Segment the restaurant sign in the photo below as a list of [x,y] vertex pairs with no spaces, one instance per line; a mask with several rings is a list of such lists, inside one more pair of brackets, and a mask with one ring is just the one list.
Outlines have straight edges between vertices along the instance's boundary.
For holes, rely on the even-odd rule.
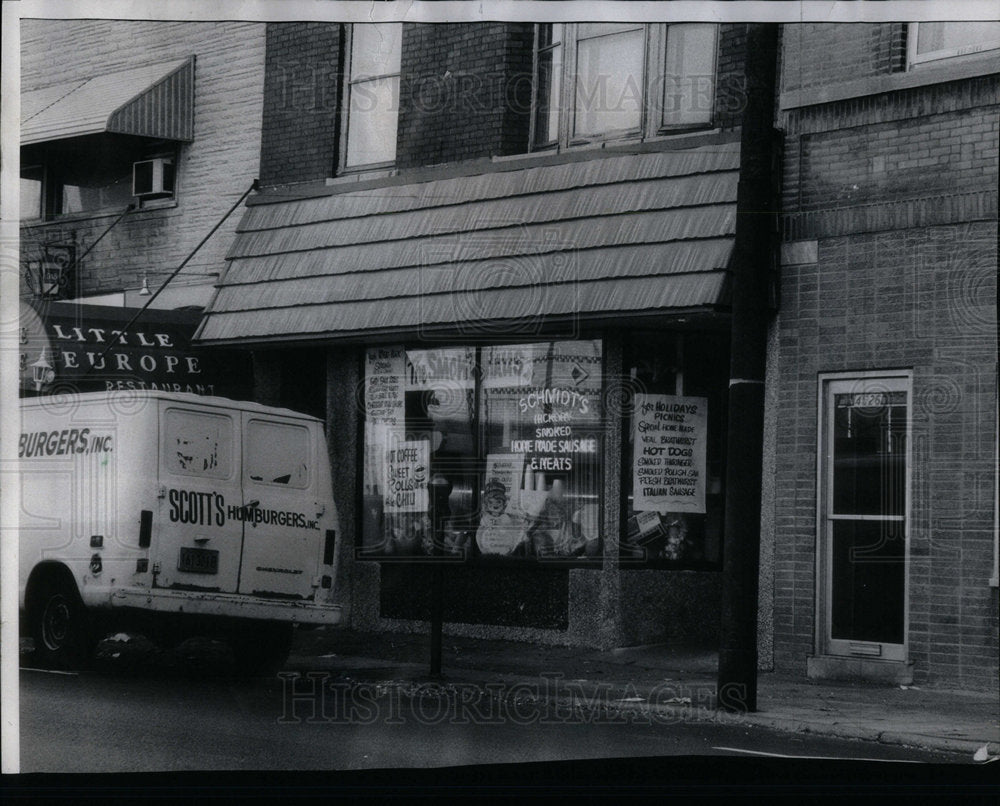
[[249,355],[238,351],[192,346],[191,338],[200,320],[201,311],[145,310],[130,324],[138,309],[60,302],[39,303],[35,308],[22,303],[20,329],[20,386],[22,396],[74,391],[159,390],[246,399],[252,394],[252,370]]

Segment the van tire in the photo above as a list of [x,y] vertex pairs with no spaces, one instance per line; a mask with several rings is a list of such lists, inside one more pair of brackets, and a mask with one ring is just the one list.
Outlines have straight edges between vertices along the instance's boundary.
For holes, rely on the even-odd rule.
[[34,641],[36,657],[46,666],[61,669],[72,669],[82,667],[89,658],[94,645],[93,634],[86,609],[75,587],[65,580],[52,579],[44,581],[34,598],[31,620],[31,630]]
[[256,621],[242,626],[230,637],[230,645],[234,658],[236,675],[243,678],[259,676],[272,676],[282,669],[290,653],[294,632],[294,624],[284,622],[264,622]]

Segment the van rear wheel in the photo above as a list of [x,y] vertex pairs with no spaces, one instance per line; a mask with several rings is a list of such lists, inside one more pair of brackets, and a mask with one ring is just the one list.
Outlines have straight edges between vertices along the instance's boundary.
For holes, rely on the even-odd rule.
[[241,626],[230,639],[230,645],[234,657],[236,674],[241,677],[264,676],[274,675],[282,669],[290,653],[294,632],[292,623],[276,622],[253,622]]
[[64,582],[54,581],[47,584],[37,597],[32,620],[32,636],[34,640],[36,654],[44,664],[58,668],[75,668],[85,664],[92,648],[92,637],[86,610],[76,590]]

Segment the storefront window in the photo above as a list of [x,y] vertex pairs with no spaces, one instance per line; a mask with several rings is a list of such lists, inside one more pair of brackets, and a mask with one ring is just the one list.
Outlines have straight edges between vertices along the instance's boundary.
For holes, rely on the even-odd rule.
[[365,553],[385,557],[427,557],[444,550],[443,532],[450,534],[448,552],[462,555],[468,544],[467,529],[460,528],[471,520],[477,465],[473,423],[475,403],[475,348],[456,348],[429,350],[408,350],[401,347],[370,348],[366,353],[364,499],[363,546]]
[[626,531],[621,540],[621,560],[654,566],[685,568],[717,567],[721,559],[723,507],[723,417],[729,352],[725,338],[714,334],[685,334],[636,334],[626,353],[626,367],[634,396],[626,418],[623,481],[627,491]]
[[600,498],[603,447],[601,341],[587,340],[486,347],[411,350],[400,347],[371,348],[366,354],[363,553],[377,558],[424,557],[436,554],[490,560],[504,557],[559,560],[601,557]]
[[494,555],[525,555],[539,558],[600,557],[600,518],[601,460],[603,451],[601,397],[601,345],[599,341],[566,341],[483,348],[482,365],[481,419],[485,458],[482,514],[476,540],[480,553]]

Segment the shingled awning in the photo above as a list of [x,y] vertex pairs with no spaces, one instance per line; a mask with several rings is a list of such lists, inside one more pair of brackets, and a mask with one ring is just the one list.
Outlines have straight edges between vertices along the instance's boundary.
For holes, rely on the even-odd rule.
[[739,143],[724,143],[690,149],[622,155],[509,169],[408,184],[330,188],[330,194],[308,199],[261,194],[246,211],[228,257],[229,264],[195,339],[203,342],[248,343],[297,338],[339,338],[467,328],[471,323],[497,323],[560,317],[586,318],[710,308],[726,303],[728,266],[734,240]]
[[193,140],[194,62],[192,58],[156,64],[69,81],[43,88],[23,92],[21,96],[21,146],[107,132],[181,141]]

